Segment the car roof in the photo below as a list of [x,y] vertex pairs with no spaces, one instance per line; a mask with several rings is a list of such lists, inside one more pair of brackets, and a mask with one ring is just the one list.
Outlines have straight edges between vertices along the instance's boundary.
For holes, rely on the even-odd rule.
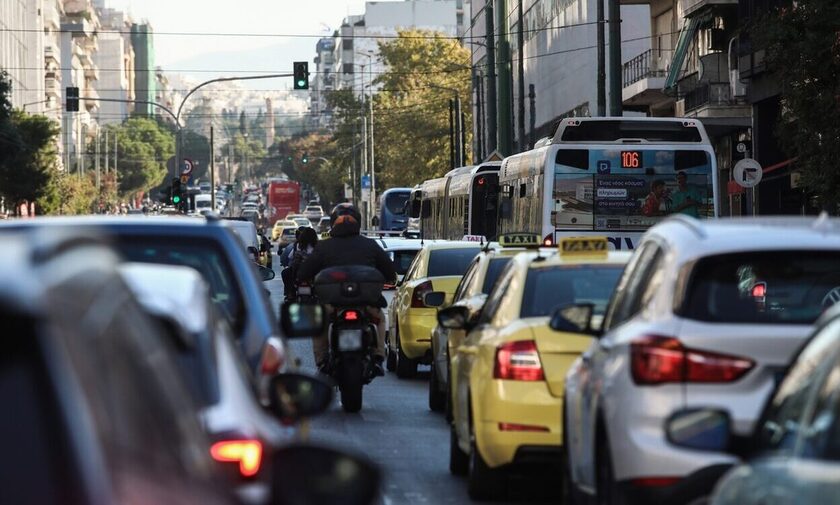
[[[595,254],[561,255],[558,249],[548,251],[548,256],[542,247],[540,252],[534,251],[522,252],[513,257],[513,261],[522,264],[527,265],[528,269],[537,269],[546,267],[591,265],[600,264],[625,265],[629,260],[633,253],[628,251],[609,251],[605,254]],[[546,259],[539,261],[534,261],[539,257]]]
[[724,218],[703,220],[682,216],[672,217],[656,225],[647,232],[646,237],[657,237],[668,244],[676,252],[681,262],[700,257],[712,255],[742,252],[774,250],[840,250],[840,219],[829,217],[825,215],[817,218],[792,216],[745,218]]
[[481,244],[477,242],[467,241],[439,241],[431,242],[427,240],[423,246],[423,249],[433,250],[454,249],[474,248],[479,249],[481,248]]
[[185,266],[139,263],[125,263],[119,266],[120,273],[138,300],[148,312],[156,315],[165,316],[178,322],[183,328],[192,333],[199,333],[207,327],[209,322],[208,303],[208,289],[201,275],[194,269]]

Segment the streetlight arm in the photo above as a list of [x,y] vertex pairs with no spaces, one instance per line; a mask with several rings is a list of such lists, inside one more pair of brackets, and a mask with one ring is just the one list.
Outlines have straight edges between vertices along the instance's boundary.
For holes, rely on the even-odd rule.
[[156,102],[141,100],[118,99],[100,98],[79,97],[79,100],[95,101],[102,102],[132,103],[133,104],[143,104],[152,105],[161,109],[168,113],[177,123],[177,118],[173,111],[168,108],[167,107]]
[[180,104],[176,116],[175,114],[176,123],[180,125],[180,116],[183,108],[186,102],[191,95],[203,87],[212,83],[234,81],[249,80],[273,78],[290,77],[294,75],[291,73],[285,73],[281,74],[270,74],[254,76],[238,77],[226,77],[209,80],[202,83],[191,89],[183,99]]

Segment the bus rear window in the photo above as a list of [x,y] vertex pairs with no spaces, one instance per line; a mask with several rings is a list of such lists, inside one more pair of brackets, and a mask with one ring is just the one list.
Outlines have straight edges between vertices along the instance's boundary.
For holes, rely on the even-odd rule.
[[388,194],[385,200],[385,206],[389,212],[398,215],[403,215],[405,212],[405,206],[410,196],[408,192],[400,192]]
[[582,120],[578,126],[565,127],[560,141],[569,142],[613,142],[623,139],[644,139],[650,142],[691,142],[698,143],[702,141],[700,133],[696,126],[684,126],[682,122],[660,121],[590,121]]

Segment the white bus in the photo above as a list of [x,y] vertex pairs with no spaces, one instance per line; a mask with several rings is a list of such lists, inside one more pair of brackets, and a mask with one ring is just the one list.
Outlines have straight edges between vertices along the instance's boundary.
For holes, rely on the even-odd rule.
[[500,175],[500,192],[499,233],[522,232],[539,233],[546,245],[556,244],[560,238],[568,236],[606,235],[614,249],[633,249],[643,232],[669,214],[682,213],[703,219],[719,216],[718,176],[714,150],[700,121],[686,118],[568,118],[562,120],[548,145],[503,159]]
[[498,217],[498,201],[499,185],[498,174],[501,164],[497,162],[488,162],[480,165],[460,167],[452,170],[443,177],[426,181],[422,185],[422,214],[421,227],[424,238],[435,239],[461,240],[465,236],[482,236],[488,239],[495,237]]

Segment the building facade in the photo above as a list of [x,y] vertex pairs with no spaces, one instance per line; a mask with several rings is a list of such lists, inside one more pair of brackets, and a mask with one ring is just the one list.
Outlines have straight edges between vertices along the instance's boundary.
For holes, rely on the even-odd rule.
[[[155,102],[157,94],[154,47],[153,40],[153,31],[151,25],[147,23],[134,23],[131,28],[131,42],[135,57],[135,89],[136,101]],[[147,103],[143,104],[137,103],[134,111],[141,115],[152,116],[156,113],[154,105]]]
[[45,111],[44,50],[44,39],[41,33],[44,27],[44,17],[42,11],[44,0],[2,0],[0,4],[0,69],[7,72],[12,91],[11,101],[14,107],[25,108],[30,112],[41,113]]

